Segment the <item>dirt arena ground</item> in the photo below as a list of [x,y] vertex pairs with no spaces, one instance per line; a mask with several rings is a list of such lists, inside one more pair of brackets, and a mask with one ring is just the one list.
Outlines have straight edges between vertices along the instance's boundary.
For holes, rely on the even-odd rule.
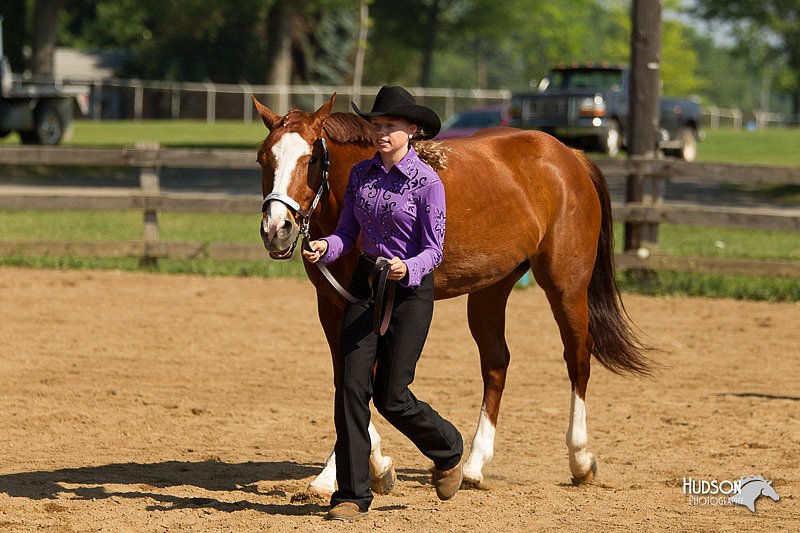
[[[590,449],[598,458],[599,472],[593,485],[571,485],[565,443],[570,389],[555,327],[543,294],[537,289],[517,290],[511,297],[507,330],[512,359],[498,430],[495,457],[486,469],[489,490],[464,490],[449,502],[438,502],[429,483],[428,462],[408,441],[375,415],[385,454],[394,457],[400,480],[393,494],[377,497],[368,517],[353,525],[323,522],[324,504],[291,502],[319,470],[333,443],[331,364],[316,317],[313,290],[307,281],[190,277],[113,272],[0,269],[0,531],[517,531],[550,530],[797,531],[800,515],[800,305],[626,295],[628,310],[649,341],[664,349],[654,357],[667,366],[653,379],[622,378],[594,365],[587,400]],[[477,421],[482,391],[477,353],[465,323],[465,298],[439,302],[413,390],[456,424],[469,442]],[[770,480],[782,499],[759,498],[755,515],[743,506],[693,505],[682,492],[682,479],[729,480],[757,473]]]

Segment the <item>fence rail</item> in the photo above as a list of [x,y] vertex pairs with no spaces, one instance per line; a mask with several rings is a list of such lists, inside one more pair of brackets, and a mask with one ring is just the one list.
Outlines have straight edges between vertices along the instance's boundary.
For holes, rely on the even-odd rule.
[[[119,243],[0,242],[0,254],[123,256],[153,259],[167,257],[178,258],[257,259],[266,257],[262,246],[168,242],[158,240],[157,212],[182,212],[259,214],[260,196],[205,193],[173,193],[160,191],[158,171],[161,167],[186,168],[253,169],[253,155],[250,150],[164,149],[144,143],[132,148],[118,149],[38,147],[4,147],[0,152],[0,165],[62,165],[135,167],[140,169],[140,188],[97,188],[0,186],[0,210],[135,210],[144,212],[144,240]],[[647,203],[613,204],[615,220],[646,224],[694,224],[712,226],[754,228],[800,232],[800,213],[781,210],[677,205],[662,202],[657,200]],[[696,181],[768,184],[800,184],[800,168],[686,163],[674,160],[598,160],[598,164],[607,176],[637,175],[655,181],[692,180]],[[618,268],[648,268],[664,270],[729,274],[800,277],[800,263],[667,256],[654,253],[645,258],[630,253],[617,255]],[[663,183],[655,189],[662,190],[667,186]]]

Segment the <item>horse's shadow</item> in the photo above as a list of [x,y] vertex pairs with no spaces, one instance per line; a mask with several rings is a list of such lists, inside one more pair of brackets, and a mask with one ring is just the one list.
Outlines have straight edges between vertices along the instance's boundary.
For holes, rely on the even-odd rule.
[[[313,514],[324,511],[326,507],[316,503],[294,504],[276,504],[256,503],[244,500],[232,502],[202,497],[181,497],[156,492],[154,489],[178,486],[192,486],[211,491],[237,491],[252,494],[288,496],[280,490],[260,493],[255,483],[261,481],[277,481],[298,480],[318,473],[322,465],[282,461],[272,462],[251,462],[234,464],[214,461],[186,462],[181,460],[147,464],[125,463],[44,471],[24,472],[0,475],[0,492],[16,497],[22,497],[35,500],[54,499],[64,495],[71,499],[94,500],[113,498],[149,498],[159,503],[147,507],[147,510],[167,510],[187,508],[210,508],[230,512],[248,509],[270,514],[297,515]],[[125,489],[118,490],[110,489],[107,485],[125,485]]]

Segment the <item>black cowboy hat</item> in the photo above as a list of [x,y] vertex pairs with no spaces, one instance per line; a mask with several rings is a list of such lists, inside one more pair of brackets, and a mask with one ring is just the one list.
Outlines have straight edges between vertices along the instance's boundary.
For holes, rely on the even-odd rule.
[[403,118],[416,125],[423,130],[423,135],[418,135],[419,139],[429,139],[436,136],[441,128],[441,122],[437,114],[430,108],[417,104],[413,96],[405,89],[399,86],[382,86],[375,99],[371,112],[367,113],[362,112],[355,103],[351,102],[352,107],[356,114],[367,120],[376,116],[395,116]]

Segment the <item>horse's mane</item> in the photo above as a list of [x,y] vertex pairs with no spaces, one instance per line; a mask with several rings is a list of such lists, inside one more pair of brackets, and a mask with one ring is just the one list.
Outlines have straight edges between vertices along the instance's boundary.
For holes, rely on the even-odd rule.
[[371,132],[369,124],[359,116],[351,113],[337,113],[330,114],[323,124],[323,128],[331,140],[337,143],[344,144],[355,144],[367,147],[372,146],[371,139]]
[[[330,114],[323,124],[323,130],[328,136],[330,140],[338,144],[350,144],[367,148],[372,147],[371,130],[369,123],[354,113],[343,113],[337,112]],[[421,160],[428,164],[437,172],[447,167],[447,158],[446,153],[449,149],[443,147],[440,142],[430,141],[413,140],[412,143]],[[308,117],[309,114],[298,109],[291,109],[275,127],[286,127],[289,131],[293,131],[295,125],[300,123]],[[266,139],[260,146],[258,156],[260,161],[266,145]]]

